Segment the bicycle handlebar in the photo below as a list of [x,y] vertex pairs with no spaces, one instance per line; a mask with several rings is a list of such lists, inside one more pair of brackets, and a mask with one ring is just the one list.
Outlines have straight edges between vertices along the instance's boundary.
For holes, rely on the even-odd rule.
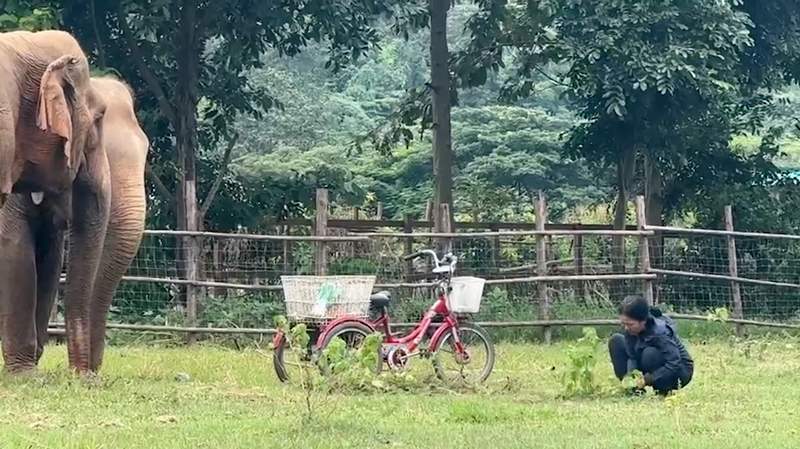
[[404,260],[406,261],[415,259],[423,255],[423,253],[421,252],[416,252],[411,254],[410,254],[403,257]]
[[441,272],[444,261],[448,267],[450,272],[453,272],[457,261],[457,257],[450,253],[445,254],[441,260],[434,251],[429,249],[426,249],[404,256],[404,260],[408,261],[409,260],[415,259],[427,254],[433,258],[435,264],[433,271],[436,272]]

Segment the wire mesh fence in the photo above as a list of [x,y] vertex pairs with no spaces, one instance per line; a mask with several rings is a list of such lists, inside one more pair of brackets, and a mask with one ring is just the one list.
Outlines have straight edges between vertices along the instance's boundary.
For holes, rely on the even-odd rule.
[[[652,300],[673,313],[699,316],[720,306],[733,310],[733,318],[788,323],[800,323],[800,241],[799,237],[668,228],[639,224],[637,228],[621,231],[576,225],[549,225],[543,230],[492,232],[471,231],[449,234],[422,232],[374,232],[357,234],[344,229],[313,229],[307,226],[277,227],[272,235],[257,235],[147,231],[136,257],[117,291],[109,318],[110,323],[150,329],[262,330],[272,327],[273,317],[285,313],[281,275],[376,275],[376,290],[389,290],[393,297],[390,309],[394,322],[416,322],[433,302],[431,265],[427,260],[405,261],[403,256],[446,240],[459,260],[457,274],[487,279],[480,313],[475,316],[476,321],[513,326],[558,324],[616,317],[616,305],[623,296],[652,289]],[[183,247],[193,243],[199,248],[197,260],[187,260]],[[640,255],[645,241],[649,244],[649,258],[645,263]],[[196,318],[187,313],[188,301],[196,301]],[[193,280],[186,277],[193,263],[198,274]],[[60,326],[64,316],[59,312],[53,325]]]
[[[684,313],[696,313],[721,307],[735,309],[728,240],[727,236],[686,234],[679,236],[664,236],[659,259],[655,260],[653,266],[660,275],[656,285],[656,296],[660,302],[670,305],[673,310]],[[740,297],[743,318],[791,323],[800,321],[800,241],[789,236],[783,237],[773,236],[741,235],[735,237],[735,250],[736,282]]]

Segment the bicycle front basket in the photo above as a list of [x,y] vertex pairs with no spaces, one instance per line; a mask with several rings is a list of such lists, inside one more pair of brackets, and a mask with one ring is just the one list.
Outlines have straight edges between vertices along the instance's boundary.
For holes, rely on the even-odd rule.
[[451,280],[451,291],[448,297],[448,303],[450,310],[454,313],[461,313],[474,314],[479,312],[480,308],[483,290],[486,280],[482,278],[466,276],[454,277]]

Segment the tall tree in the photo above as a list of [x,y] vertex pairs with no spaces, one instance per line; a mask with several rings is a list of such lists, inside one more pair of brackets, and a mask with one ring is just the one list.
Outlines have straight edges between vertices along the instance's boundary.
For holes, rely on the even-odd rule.
[[[233,138],[231,121],[237,114],[244,113],[258,117],[276,104],[264,87],[254,87],[246,80],[248,71],[262,65],[261,57],[269,49],[276,49],[280,55],[291,56],[298,54],[311,41],[324,42],[329,48],[329,68],[337,70],[362,55],[375,45],[378,37],[373,25],[381,16],[400,19],[417,13],[419,8],[410,3],[381,0],[317,0],[309,2],[238,2],[227,0],[198,1],[192,0],[125,1],[114,3],[80,0],[63,3],[65,25],[80,36],[82,44],[92,51],[95,62],[119,71],[136,88],[144,121],[155,148],[155,161],[172,161],[175,165],[161,164],[160,179],[151,178],[175,208],[178,228],[195,229],[199,224],[191,218],[199,208],[196,199],[199,188],[196,168],[199,148],[215,149],[217,144]],[[214,199],[215,180],[200,180],[207,200]],[[178,190],[175,202],[168,192]]]
[[[452,173],[453,157],[452,152],[450,79],[449,56],[447,37],[447,16],[451,0],[429,0],[430,22],[430,48],[432,103],[432,126],[433,148],[434,182],[434,207],[435,229],[440,232],[445,222],[449,222],[452,230],[453,218],[453,178]],[[448,216],[441,216],[441,204],[449,205]]]

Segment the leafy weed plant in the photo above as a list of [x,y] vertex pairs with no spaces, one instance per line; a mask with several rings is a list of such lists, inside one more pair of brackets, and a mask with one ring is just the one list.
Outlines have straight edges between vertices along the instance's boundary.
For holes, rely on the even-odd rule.
[[587,327],[583,329],[583,336],[574,343],[568,346],[567,353],[569,362],[568,367],[563,376],[563,381],[566,397],[590,395],[596,393],[599,387],[596,381],[594,369],[597,362],[598,351],[601,341],[595,329]]

